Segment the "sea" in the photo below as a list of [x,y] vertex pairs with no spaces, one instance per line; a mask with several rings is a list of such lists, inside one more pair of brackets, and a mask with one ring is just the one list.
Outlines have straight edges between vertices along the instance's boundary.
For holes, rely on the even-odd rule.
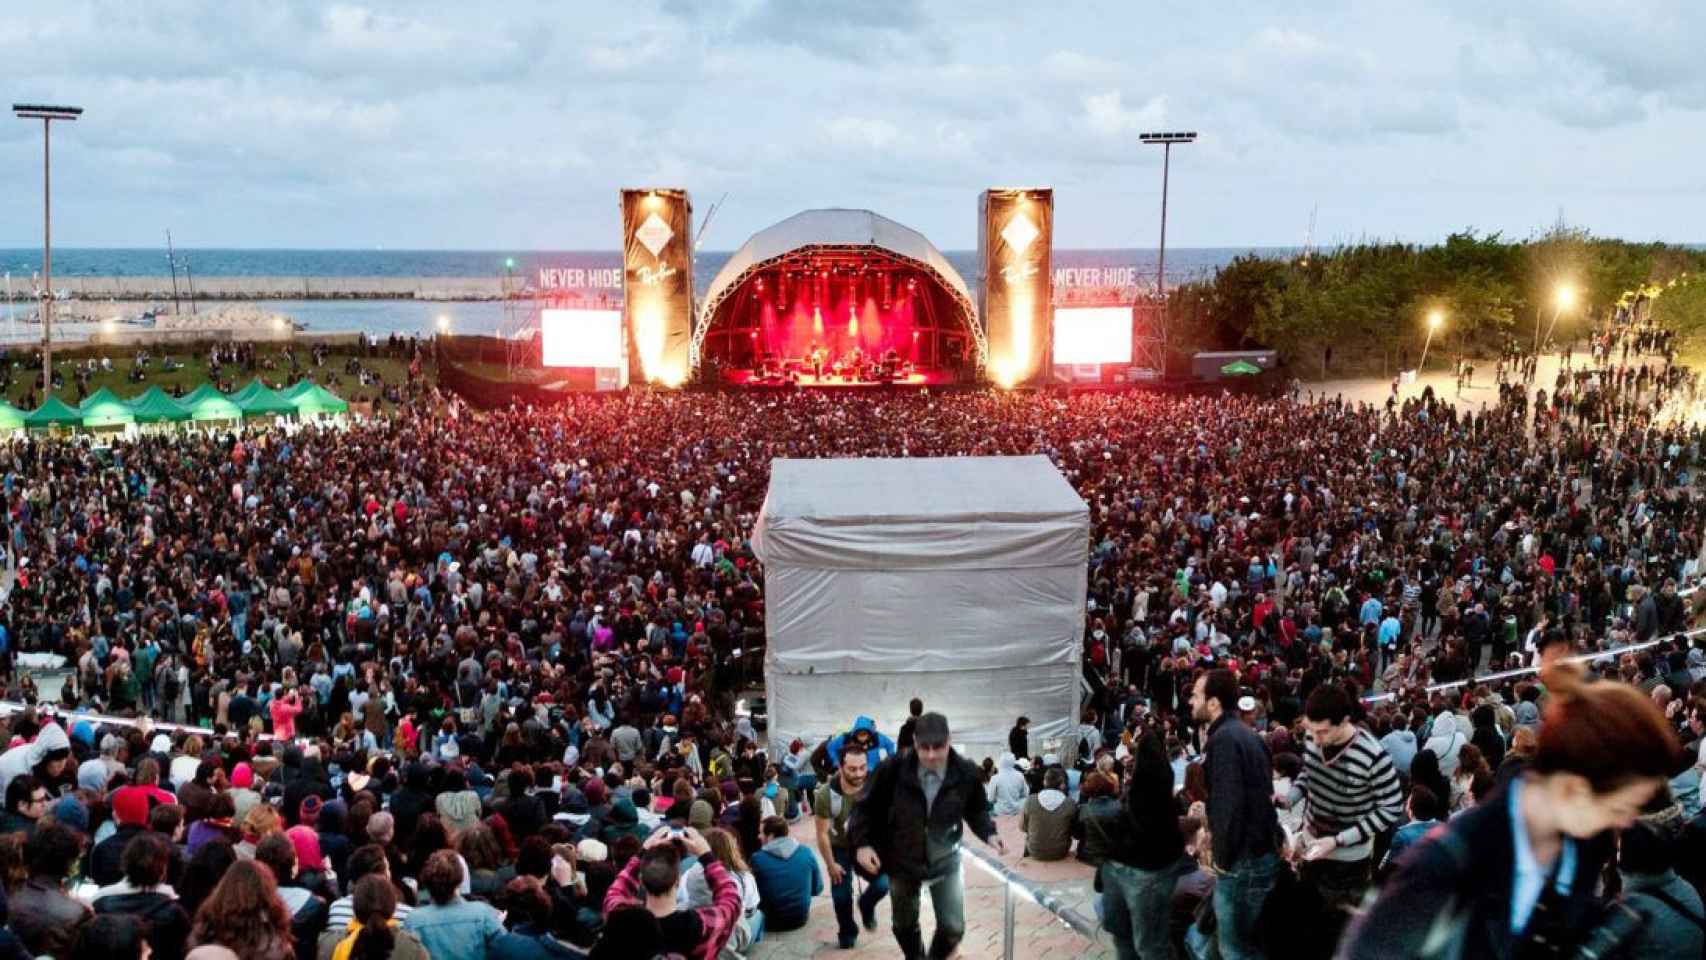
[[[547,270],[575,272],[577,276],[605,276],[621,267],[620,251],[244,249],[182,248],[175,250],[176,270],[197,277],[334,277],[445,278],[498,277],[510,270],[529,284]],[[360,332],[377,336],[432,333],[443,316],[458,333],[500,333],[508,327],[505,305],[498,302],[442,302],[403,300],[265,300],[264,308],[284,313],[310,332]],[[173,272],[165,249],[56,247],[53,252],[55,279],[71,276],[167,277]],[[1155,248],[1055,249],[1053,256],[1057,278],[1064,269],[1136,278],[1139,286],[1152,287],[1159,254]],[[1210,276],[1217,269],[1246,254],[1285,258],[1301,251],[1290,247],[1170,247],[1166,253],[1166,281],[1169,286]],[[0,274],[8,274],[20,311],[24,310],[42,263],[40,248],[0,249]],[[695,256],[694,283],[702,295],[732,252],[704,250]],[[968,249],[942,252],[976,294],[977,253]]]

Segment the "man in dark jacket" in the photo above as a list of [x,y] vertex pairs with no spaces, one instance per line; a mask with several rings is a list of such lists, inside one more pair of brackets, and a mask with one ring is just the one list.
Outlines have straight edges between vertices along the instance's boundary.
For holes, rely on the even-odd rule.
[[9,928],[33,955],[67,956],[78,923],[89,914],[89,908],[65,892],[65,882],[82,851],[82,837],[76,830],[55,821],[40,824],[25,844],[25,857],[30,876],[23,886],[11,895]]
[[[964,824],[1003,855],[1007,851],[996,830],[975,764],[951,750],[947,719],[939,713],[923,713],[915,726],[915,750],[884,760],[850,814],[848,832],[858,865],[869,874],[889,873],[895,938],[907,960],[949,957],[965,935],[964,894],[958,853]],[[919,925],[920,895],[929,888],[936,918],[936,929],[927,954]]]
[[93,895],[92,904],[96,914],[124,914],[136,916],[148,925],[147,937],[152,957],[158,960],[179,960],[183,957],[191,920],[165,880],[174,855],[170,840],[162,834],[146,831],[124,849],[121,881],[103,887]]
[[1236,705],[1241,692],[1236,679],[1229,670],[1214,669],[1196,678],[1190,701],[1194,721],[1208,726],[1205,760],[1209,782],[1208,813],[1213,850],[1213,863],[1219,874],[1213,894],[1220,954],[1229,960],[1261,956],[1256,926],[1267,897],[1275,885],[1279,867],[1277,848],[1278,826],[1269,753],[1262,740],[1241,721]]

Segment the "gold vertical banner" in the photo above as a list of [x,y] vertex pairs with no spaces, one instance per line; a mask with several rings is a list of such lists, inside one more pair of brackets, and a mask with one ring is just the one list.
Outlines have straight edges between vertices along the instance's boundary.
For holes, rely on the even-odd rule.
[[1052,310],[1052,189],[989,189],[980,194],[979,265],[982,274],[980,312],[986,333],[989,353],[988,372],[998,385],[1006,387],[1039,381],[1048,371]]
[[692,207],[685,189],[623,189],[620,194],[624,237],[624,324],[628,339],[630,380],[672,387],[681,385],[688,377],[693,311],[692,255]]

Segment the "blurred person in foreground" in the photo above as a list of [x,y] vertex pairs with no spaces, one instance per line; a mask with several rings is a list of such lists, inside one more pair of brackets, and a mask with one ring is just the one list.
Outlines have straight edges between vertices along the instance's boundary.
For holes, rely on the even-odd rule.
[[1617,915],[1604,912],[1596,896],[1597,879],[1613,854],[1614,831],[1629,828],[1668,778],[1680,746],[1664,715],[1641,690],[1615,681],[1588,683],[1568,664],[1554,664],[1541,675],[1549,696],[1533,760],[1523,774],[1419,843],[1405,856],[1376,902],[1353,923],[1339,949],[1340,958],[1570,956],[1589,941],[1616,935]]
[[[857,865],[870,876],[885,871],[889,874],[895,938],[907,960],[928,957],[941,960],[953,954],[965,933],[963,878],[959,856],[963,825],[969,825],[977,836],[1005,856],[1006,848],[996,830],[976,765],[951,749],[948,718],[932,711],[920,716],[914,730],[915,750],[889,758],[880,765],[850,814],[848,829]],[[919,925],[920,895],[929,889],[936,919],[935,932],[927,954]]]

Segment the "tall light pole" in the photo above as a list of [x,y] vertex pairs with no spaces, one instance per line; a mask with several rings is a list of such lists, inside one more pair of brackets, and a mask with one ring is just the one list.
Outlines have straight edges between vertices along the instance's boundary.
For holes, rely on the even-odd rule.
[[43,400],[52,395],[52,359],[51,318],[54,293],[51,284],[51,186],[50,163],[51,122],[57,121],[76,121],[83,111],[80,107],[42,105],[37,104],[13,104],[15,116],[21,119],[42,121],[44,134],[44,193],[43,298],[42,312],[43,338]]
[[1169,175],[1170,171],[1170,147],[1175,144],[1184,144],[1194,142],[1198,135],[1195,131],[1187,132],[1156,132],[1140,134],[1140,140],[1143,144],[1164,146],[1163,187],[1156,293],[1164,302],[1166,296],[1164,276],[1166,223]]
[[[1575,292],[1574,288],[1568,284],[1561,284],[1554,292],[1554,314],[1545,334],[1545,338],[1549,340],[1554,332],[1556,324],[1562,312],[1572,307],[1574,302]],[[1538,314],[1537,316],[1537,332],[1538,330]]]
[[1419,376],[1425,369],[1425,363],[1432,337],[1442,324],[1444,319],[1443,310],[1435,309],[1430,312],[1427,318],[1427,335],[1424,345],[1424,350],[1417,368]]

